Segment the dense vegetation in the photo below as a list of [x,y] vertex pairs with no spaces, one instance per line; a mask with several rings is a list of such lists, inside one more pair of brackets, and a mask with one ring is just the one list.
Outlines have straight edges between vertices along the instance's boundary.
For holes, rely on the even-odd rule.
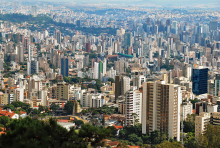
[[[4,14],[0,15],[0,20],[15,23],[20,23],[18,24],[25,22],[29,23],[29,25],[30,26],[26,27],[33,31],[38,30],[46,30],[44,29],[52,26],[61,27],[60,30],[63,34],[64,32],[69,35],[70,35],[70,32],[65,29],[66,28],[72,29],[79,30],[87,34],[95,34],[99,35],[101,33],[106,33],[114,35],[116,34],[116,29],[110,28],[111,27],[106,28],[102,28],[88,27],[90,28],[82,27],[76,27],[76,25],[68,23],[64,23],[53,21],[54,20],[50,17],[45,15],[39,15],[36,17],[32,17],[31,15],[15,14]],[[37,25],[39,26],[36,26]]]
[[97,127],[93,126],[89,124],[83,124],[78,132],[73,128],[69,131],[62,127],[57,124],[56,120],[50,118],[49,121],[44,121],[33,119],[27,117],[27,118],[15,120],[8,121],[7,127],[6,134],[2,134],[0,137],[0,147],[4,147],[16,148],[18,147],[47,148],[51,147],[56,148],[86,148],[89,144],[92,146],[102,146],[105,144],[101,141],[107,137],[111,137],[111,128]]
[[[91,125],[89,124],[85,124],[80,120],[73,120],[76,125],[77,133],[73,128],[69,131],[57,125],[56,121],[52,119],[48,120],[38,120],[38,117],[47,116],[54,113],[59,107],[58,105],[52,104],[49,108],[41,106],[37,109],[32,109],[29,104],[24,103],[16,101],[2,107],[5,109],[9,108],[19,114],[19,111],[25,111],[29,113],[33,118],[28,117],[23,119],[18,119],[13,120],[6,116],[0,116],[0,126],[7,134],[0,137],[0,147],[20,147],[27,147],[27,145],[33,144],[32,148],[33,147],[42,147],[42,142],[45,144],[43,147],[87,147],[90,141],[92,146],[103,146],[102,139],[107,138],[113,141],[119,141],[121,146],[130,145],[138,145],[144,148],[148,148],[150,144],[154,144],[153,147],[160,148],[167,148],[171,147],[176,148],[180,148],[182,147],[180,142],[176,142],[175,139],[170,139],[165,133],[161,133],[156,130],[149,134],[142,134],[142,125],[137,123],[133,126],[125,126],[117,135],[117,131],[114,127],[102,128],[105,122],[104,118],[101,123],[95,118],[99,117],[99,114],[106,114],[110,115],[118,112],[116,107],[109,107],[105,105],[103,107],[95,109],[91,108],[82,111],[82,114],[90,113],[92,116],[90,120]],[[188,115],[188,116],[184,123],[184,134],[184,144],[184,148],[191,148],[208,147],[212,148],[216,147],[220,147],[218,143],[219,139],[220,130],[220,126],[206,125],[206,131],[196,141],[195,136],[195,114]],[[69,102],[65,105],[64,109],[71,114],[73,107],[73,102]],[[97,138],[97,140],[93,141],[91,135]],[[99,137],[101,133],[103,138]]]
[[113,114],[118,113],[118,108],[114,107],[108,107],[107,105],[103,105],[102,107],[96,109],[94,108],[90,108],[87,110],[82,110],[82,114],[91,113],[92,115],[103,114],[109,115]]
[[30,104],[24,103],[20,101],[15,101],[10,104],[5,105],[4,104],[3,109],[10,109],[16,113],[19,114],[20,111],[23,111],[27,113],[27,115],[31,116],[31,117],[35,116],[40,117],[45,117],[50,115],[55,114],[56,110],[60,109],[59,108],[59,105],[53,104],[51,104],[51,106],[49,108],[45,106],[40,105],[39,104],[38,109],[31,108]]

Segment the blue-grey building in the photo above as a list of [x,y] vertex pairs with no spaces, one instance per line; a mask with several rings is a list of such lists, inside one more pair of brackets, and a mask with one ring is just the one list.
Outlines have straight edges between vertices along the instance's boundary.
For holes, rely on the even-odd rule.
[[197,95],[204,94],[208,92],[208,68],[193,68],[192,75],[192,82],[193,86],[192,90],[195,95]]
[[69,70],[69,66],[68,68],[69,61],[68,57],[65,57],[61,59],[61,74],[63,77],[67,76],[68,78]]

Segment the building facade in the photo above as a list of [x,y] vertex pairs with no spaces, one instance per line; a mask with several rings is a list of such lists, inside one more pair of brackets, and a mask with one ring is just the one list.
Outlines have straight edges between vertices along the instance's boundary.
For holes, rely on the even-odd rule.
[[172,138],[176,137],[178,142],[180,139],[180,105],[182,101],[182,98],[180,86],[171,84],[166,84],[162,82],[158,81],[153,81],[155,82],[144,82],[143,85],[143,91],[142,122],[142,133],[144,134],[152,132],[155,130],[159,130],[161,133],[163,132],[167,134]]

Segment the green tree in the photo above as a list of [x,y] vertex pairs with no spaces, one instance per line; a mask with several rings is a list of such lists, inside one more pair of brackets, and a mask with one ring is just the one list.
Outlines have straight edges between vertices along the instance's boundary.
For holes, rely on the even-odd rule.
[[15,108],[20,107],[22,107],[23,103],[24,102],[19,101],[15,101],[11,103]]
[[142,144],[140,148],[149,148],[151,147],[147,144]]
[[84,124],[85,123],[81,120],[74,120],[73,124],[74,122],[77,127],[78,128]]
[[46,122],[38,120],[34,120],[28,117],[27,118],[16,120],[12,120],[12,121],[8,126],[9,130],[6,131],[6,134],[1,135],[0,140],[0,147],[13,147],[11,148],[20,147],[27,147],[31,146],[32,148],[47,147],[51,147],[58,148],[62,146],[64,142],[68,140],[67,134],[69,137],[69,135],[68,131],[64,128],[58,125],[56,121],[51,119],[50,120],[49,122]]
[[90,141],[92,147],[93,146],[103,146],[104,144],[104,142],[102,140],[110,136],[108,135],[111,135],[111,130],[107,128],[103,127],[96,127],[89,124],[84,124],[79,131],[79,137],[83,137],[85,143],[89,143]]
[[119,131],[119,136],[121,139],[125,139],[127,134],[127,130],[125,129]]
[[135,113],[132,114],[132,115],[134,119],[134,125],[138,124],[139,122],[138,115]]
[[193,105],[193,109],[195,109],[195,105],[196,103],[202,101],[197,98],[193,99],[195,100],[189,99],[189,102],[190,100]]
[[5,129],[10,122],[10,118],[7,116],[0,116],[0,124],[3,125],[4,129],[5,131]]
[[130,148],[124,143],[119,143],[116,148]]
[[154,144],[159,144],[161,142],[160,137],[160,132],[158,130],[154,130],[156,131],[151,132],[151,143]]
[[87,88],[92,88],[97,89],[97,88],[94,84],[90,83],[91,84],[88,84]]
[[143,143],[143,141],[140,136],[139,138],[138,135],[137,135],[133,133],[133,134],[128,135],[128,140],[138,145],[142,145]]
[[145,134],[142,135],[143,143],[146,144],[150,143],[151,140],[149,135],[148,134],[144,135]]
[[196,143],[195,137],[195,133],[190,132],[186,134],[188,135],[184,137],[184,146],[185,148],[189,148],[193,147],[194,148],[198,148],[197,141]]
[[220,138],[220,126],[218,125],[213,125],[209,124],[205,126],[205,130],[206,129],[202,135],[201,134],[197,140],[198,144],[198,146],[200,148],[215,148],[220,147],[220,142],[219,144]]
[[181,144],[182,143],[174,142],[172,143],[168,141],[165,141],[160,144],[156,145],[156,148],[183,148]]
[[70,101],[69,101],[64,105],[64,109],[67,113],[68,114],[72,114],[73,112],[73,107],[74,103]]
[[57,112],[55,111],[59,109],[59,105],[58,105],[54,103],[53,102],[50,106],[50,108],[53,112]]
[[107,80],[111,82],[111,84],[115,82],[113,78],[110,78]]
[[40,115],[40,110],[36,109],[33,109],[33,115]]
[[15,109],[15,108],[13,104],[8,104],[4,106],[3,109],[11,109],[13,112]]
[[192,115],[187,115],[187,116],[186,120],[183,121],[184,127],[184,132],[186,133],[191,132],[195,132],[195,117],[198,115],[194,114],[190,114]]
[[65,75],[64,80],[65,82],[70,83],[71,82],[71,78],[70,77],[66,77]]
[[81,89],[88,89],[83,85],[81,85]]
[[159,52],[155,52],[153,56],[154,58],[158,58],[159,56]]
[[41,105],[40,104],[38,110],[41,112],[45,110],[45,109],[46,108]]

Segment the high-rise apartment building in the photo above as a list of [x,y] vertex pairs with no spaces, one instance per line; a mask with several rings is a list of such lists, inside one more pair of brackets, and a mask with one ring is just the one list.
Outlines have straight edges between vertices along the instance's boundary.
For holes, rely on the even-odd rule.
[[38,74],[39,72],[39,62],[36,60],[32,60],[31,63],[31,74]]
[[40,73],[39,72],[39,62],[38,61],[33,59],[34,60],[28,61],[27,62],[27,75],[36,74]]
[[57,39],[57,43],[60,44],[61,42],[61,32],[59,31],[57,31],[56,35]]
[[69,72],[69,66],[68,68],[69,61],[68,57],[63,57],[61,60],[61,74],[63,77],[67,76],[68,78]]
[[102,46],[100,45],[97,46],[97,51],[99,54],[102,53]]
[[128,46],[131,47],[132,45],[132,33],[130,32],[126,32],[124,35],[124,46]]
[[99,79],[99,63],[98,62],[94,62],[94,68],[93,79]]
[[61,59],[64,55],[64,53],[58,50],[57,50],[54,55],[53,62],[53,64],[55,67],[59,67],[60,69],[61,65]]
[[217,30],[218,26],[218,22],[216,21],[210,21],[209,28],[210,26],[210,31],[214,31]]
[[215,96],[220,96],[220,74],[216,74],[216,76],[214,80],[213,94]]
[[58,83],[57,86],[56,92],[57,100],[59,100],[64,99],[69,100],[69,85],[65,83]]
[[146,79],[144,75],[137,75],[133,77],[133,86],[136,86],[138,90],[140,88],[144,81],[145,83]]
[[146,20],[146,24],[149,25],[151,25],[151,18],[147,18]]
[[191,80],[192,71],[192,67],[188,64],[185,64],[183,67],[182,73],[184,77],[189,78],[187,79]]
[[81,98],[80,102],[83,108],[84,107],[89,107],[90,105],[90,99],[92,96],[90,93],[86,92],[84,93],[83,94]]
[[27,75],[31,75],[31,61],[27,61]]
[[122,95],[124,95],[129,89],[130,91],[130,79],[129,77],[121,76],[115,76],[115,100],[117,101],[119,96]]
[[29,45],[28,52],[28,59],[30,62],[33,58],[34,46],[34,45],[33,43]]
[[79,20],[78,19],[76,23],[77,27],[80,27],[81,25],[81,21]]
[[176,137],[178,142],[180,139],[180,105],[182,102],[182,97],[181,90],[180,86],[171,84],[164,84],[164,82],[156,81],[152,82],[144,82],[143,85],[143,90],[142,121],[142,134],[149,133],[155,130],[159,130],[161,133],[164,132],[169,135],[169,137],[173,138]]
[[24,48],[22,44],[20,42],[19,44],[19,48],[18,46],[19,52],[19,63],[22,62],[23,64],[24,60]]
[[126,106],[125,111],[125,117],[126,115],[125,125],[129,126],[130,125],[135,125],[135,123],[141,123],[141,117],[142,113],[141,115],[142,109],[142,93],[139,91],[134,89],[130,89],[132,90],[127,91],[125,95],[125,105],[126,103],[125,108]]
[[193,68],[192,73],[192,80],[193,86],[192,90],[194,94],[198,95],[207,93],[208,89],[208,68],[199,67],[197,68]]
[[37,6],[32,6],[31,9],[31,15],[34,17],[38,16],[37,15]]
[[101,61],[99,61],[99,79],[102,78],[103,72],[103,62]]
[[121,74],[125,72],[125,65],[124,61],[120,60],[119,61],[115,61],[114,64],[114,69],[115,69],[117,74]]
[[86,52],[91,52],[91,43],[89,42],[87,43],[86,44]]

